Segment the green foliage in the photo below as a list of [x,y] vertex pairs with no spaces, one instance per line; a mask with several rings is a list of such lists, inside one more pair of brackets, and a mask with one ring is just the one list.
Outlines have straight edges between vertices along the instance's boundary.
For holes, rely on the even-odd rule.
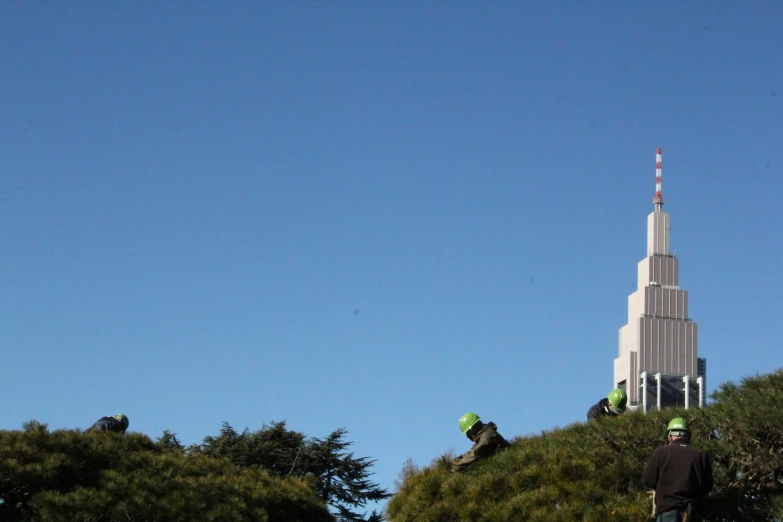
[[783,370],[766,376],[745,379],[739,384],[724,384],[713,396],[714,401],[708,408],[687,410],[672,409],[646,414],[636,412],[587,424],[579,423],[536,436],[515,438],[510,448],[475,464],[463,473],[451,473],[443,458],[436,459],[432,465],[405,477],[386,509],[390,522],[420,521],[424,522],[453,521],[642,521],[648,519],[652,510],[651,499],[640,481],[643,467],[655,448],[665,443],[665,430],[671,417],[682,416],[689,421],[694,445],[710,453],[713,461],[716,486],[708,501],[706,520],[713,522],[783,520]]
[[335,510],[338,520],[349,521],[380,520],[380,515],[374,512],[366,518],[355,509],[365,507],[367,502],[386,499],[391,495],[370,480],[370,469],[374,461],[364,457],[357,458],[348,450],[353,443],[345,440],[346,430],[337,429],[324,439],[306,437],[303,433],[287,430],[285,422],[274,422],[253,433],[246,429],[240,433],[225,422],[219,435],[215,437],[206,437],[201,445],[188,449],[190,454],[198,454],[227,459],[241,469],[260,467],[279,477],[298,477],[308,482],[318,496]]
[[[739,384],[724,384],[712,395],[715,402],[706,413],[710,429],[710,444],[704,446],[718,462],[718,471],[724,490],[723,496],[716,500],[718,511],[730,510],[749,519],[760,520],[783,519],[783,426],[783,370],[766,376],[745,379]],[[768,518],[760,514],[771,514]]]
[[398,476],[397,480],[394,481],[395,490],[398,491],[401,489],[405,481],[406,480],[419,473],[421,470],[413,461],[409,456],[404,463],[402,468]]
[[257,468],[238,469],[228,461],[203,455],[187,455],[174,434],[166,433],[156,442],[141,434],[120,435],[102,432],[83,433],[69,430],[48,431],[46,425],[31,421],[20,431],[0,431],[0,519],[4,522],[38,521],[42,522],[183,521],[328,521],[334,519],[307,484],[297,479],[283,480]]
[[[143,435],[61,430],[50,433],[45,425],[32,421],[21,431],[0,431],[0,520],[9,522],[35,520],[46,521],[199,521],[334,520],[326,506],[331,506],[341,521],[364,521],[365,516],[356,511],[368,502],[382,500],[391,496],[368,478],[373,461],[365,457],[358,458],[348,451],[352,443],[345,440],[346,430],[338,429],[324,439],[312,438],[286,428],[285,422],[274,422],[255,432],[238,432],[225,422],[218,436],[205,438],[202,444],[185,448],[173,433],[166,431],[155,442]],[[381,516],[373,511],[366,518],[369,522],[381,522]]]
[[253,433],[246,429],[240,434],[227,423],[223,423],[220,433],[217,437],[207,436],[200,446],[192,447],[191,451],[219,458],[226,458],[241,469],[259,465],[271,474],[281,477],[286,477],[290,475],[302,477],[306,470],[304,460],[300,459],[302,451],[307,451],[307,439],[304,434],[287,429],[285,421],[272,423]]
[[[346,450],[353,444],[345,440],[346,430],[338,429],[324,439],[313,439],[307,460],[310,471],[317,477],[316,491],[323,500],[337,510],[340,520],[351,521],[363,521],[363,517],[352,509],[364,506],[367,501],[380,501],[391,496],[386,490],[369,480],[370,473],[369,469],[375,462],[365,457],[355,458],[353,453]],[[379,518],[378,514],[372,513],[369,518],[371,520]]]

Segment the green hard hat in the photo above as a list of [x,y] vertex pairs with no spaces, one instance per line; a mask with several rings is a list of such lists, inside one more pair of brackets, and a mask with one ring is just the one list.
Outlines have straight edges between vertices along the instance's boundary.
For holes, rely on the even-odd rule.
[[124,429],[127,430],[129,426],[129,421],[127,416],[123,414],[118,414],[111,417],[118,421],[122,424]]
[[672,419],[668,425],[667,430],[667,434],[672,431],[679,431],[690,432],[687,421],[684,418],[679,417]]
[[626,409],[627,399],[627,395],[625,391],[619,388],[616,388],[609,393],[607,397],[609,402],[613,406],[611,407],[619,413],[623,413]]
[[466,434],[469,429],[478,422],[481,420],[478,415],[472,412],[468,412],[463,415],[459,420],[460,428],[463,434]]

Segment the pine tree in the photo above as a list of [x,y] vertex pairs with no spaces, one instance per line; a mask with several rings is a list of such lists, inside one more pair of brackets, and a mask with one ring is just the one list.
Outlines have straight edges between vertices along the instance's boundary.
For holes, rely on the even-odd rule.
[[386,499],[391,495],[370,479],[373,460],[366,457],[356,458],[354,454],[347,451],[353,443],[345,439],[346,429],[337,429],[324,439],[306,437],[303,433],[287,429],[285,421],[271,423],[254,432],[246,429],[240,433],[228,424],[224,423],[218,436],[205,438],[202,444],[190,449],[191,453],[227,459],[239,468],[259,467],[278,477],[293,477],[308,480],[317,495],[336,512],[339,519],[346,521],[382,521],[381,515],[373,510],[366,518],[356,510],[371,502]]
[[[401,489],[404,483],[407,479],[412,477],[421,471],[420,469],[413,461],[409,456],[405,461],[401,470],[398,475],[398,478],[394,482],[395,490],[398,491]],[[453,458],[450,460],[453,461]]]
[[306,436],[302,433],[287,429],[285,421],[271,423],[252,433],[247,427],[241,434],[228,424],[224,422],[219,435],[215,437],[207,436],[201,445],[191,448],[191,451],[219,458],[225,458],[241,468],[260,466],[270,473],[279,477],[294,476],[302,477],[305,471],[302,466],[301,453],[308,448]]
[[692,433],[692,443],[711,454],[716,485],[706,502],[705,520],[711,522],[752,521],[783,521],[783,369],[769,375],[745,379],[739,384],[724,384],[712,395],[713,403],[702,409],[669,409],[645,414],[637,412],[588,424],[582,422],[529,437],[517,437],[510,448],[473,465],[465,473],[451,474],[449,458],[436,458],[430,466],[412,474],[406,473],[398,491],[388,504],[387,515],[391,522],[429,521],[598,521],[633,522],[648,519],[652,506],[647,490],[641,486],[641,472],[654,449],[665,443],[665,429],[672,417],[682,416],[688,420]]
[[[324,439],[314,439],[311,444],[311,449],[308,455],[312,473],[317,476],[316,491],[320,498],[336,510],[340,519],[346,521],[364,521],[365,517],[354,510],[364,506],[367,502],[383,500],[391,496],[386,490],[370,480],[370,469],[375,461],[366,457],[356,458],[353,453],[347,451],[353,443],[345,440],[346,430],[340,427]],[[374,512],[369,515],[368,520],[380,520],[380,515]]]
[[334,519],[306,482],[291,478],[283,480],[257,468],[238,469],[228,461],[203,455],[185,455],[173,434],[165,434],[157,443],[144,435],[132,433],[124,435],[100,432],[82,433],[77,430],[60,430],[49,432],[46,425],[33,421],[24,426],[22,431],[0,431],[0,519],[4,522],[115,522],[133,520],[151,522],[163,522],[181,520],[217,521],[329,521]]

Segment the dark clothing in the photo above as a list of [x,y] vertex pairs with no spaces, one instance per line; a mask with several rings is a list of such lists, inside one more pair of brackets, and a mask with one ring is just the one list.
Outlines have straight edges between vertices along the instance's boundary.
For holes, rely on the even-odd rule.
[[684,511],[672,510],[657,515],[655,519],[656,522],[682,522],[684,513]]
[[103,417],[95,423],[89,428],[85,431],[108,431],[120,433],[124,433],[125,429],[122,423],[116,419],[112,417]]
[[711,490],[713,486],[713,476],[711,464],[708,454],[688,444],[682,439],[675,439],[674,442],[656,449],[647,463],[642,476],[642,482],[644,486],[655,489],[655,514],[659,515],[674,510],[684,512],[687,508],[688,503],[693,503],[697,509],[701,506],[703,499]]
[[616,416],[619,414],[610,410],[608,398],[602,398],[598,403],[594,405],[588,410],[587,417],[588,421],[592,420],[596,420],[601,417],[608,416]]
[[470,450],[456,459],[452,470],[456,472],[462,471],[477,460],[491,456],[500,450],[510,446],[510,445],[497,431],[497,427],[494,422],[489,422],[480,429],[476,435],[474,444]]

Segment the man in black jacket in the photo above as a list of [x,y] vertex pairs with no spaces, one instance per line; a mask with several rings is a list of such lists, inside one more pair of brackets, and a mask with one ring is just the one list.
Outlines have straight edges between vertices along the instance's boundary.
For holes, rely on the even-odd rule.
[[128,417],[123,414],[119,414],[109,417],[103,417],[100,419],[85,431],[110,431],[124,434],[129,426],[129,422]]
[[699,514],[704,498],[713,488],[713,477],[711,463],[708,454],[690,445],[690,431],[687,423],[683,418],[677,417],[670,422],[667,429],[668,444],[656,449],[647,463],[642,476],[642,485],[655,489],[655,508],[656,522],[679,522],[683,520],[683,516],[687,514],[687,522],[696,522],[700,519]]
[[609,393],[607,397],[602,399],[588,410],[587,417],[588,421],[595,420],[601,417],[608,416],[615,416],[624,412],[627,404],[627,396],[624,390],[617,388]]

